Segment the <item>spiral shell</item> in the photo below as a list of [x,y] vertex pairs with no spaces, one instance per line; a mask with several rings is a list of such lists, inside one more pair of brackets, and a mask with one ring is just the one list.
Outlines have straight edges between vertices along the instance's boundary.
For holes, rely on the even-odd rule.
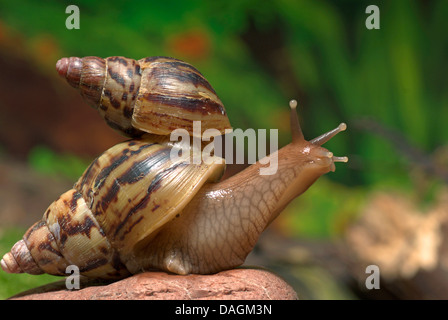
[[55,275],[64,275],[67,265],[77,265],[84,276],[99,278],[120,278],[130,274],[126,266],[138,253],[136,248],[139,241],[151,239],[168,222],[176,217],[206,182],[219,180],[223,172],[225,166],[212,161],[192,165],[188,159],[177,158],[171,159],[170,154],[173,146],[146,137],[121,143],[107,150],[90,165],[71,190],[67,191],[49,206],[41,221],[36,222],[3,258],[1,265],[6,271],[16,273],[25,272],[33,274],[47,273]]
[[201,135],[206,129],[213,128],[219,130],[222,134],[231,127],[224,107],[213,88],[198,70],[189,64],[177,59],[165,57],[150,57],[138,60],[121,57],[111,57],[104,59],[97,57],[72,57],[59,60],[57,64],[58,73],[67,80],[70,85],[80,90],[81,94],[88,103],[95,107],[110,126],[127,136],[136,137],[141,136],[144,132],[162,135],[168,135],[175,129],[185,129],[192,135],[198,135],[193,133],[193,121],[201,121]]

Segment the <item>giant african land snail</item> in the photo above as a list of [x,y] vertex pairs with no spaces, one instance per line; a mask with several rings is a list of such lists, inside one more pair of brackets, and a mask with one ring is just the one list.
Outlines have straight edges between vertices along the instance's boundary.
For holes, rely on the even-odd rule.
[[[296,110],[296,100],[290,101],[293,142],[277,151],[278,171],[272,175],[259,175],[262,163],[258,162],[229,178],[219,182],[226,165],[221,161],[194,164],[170,157],[171,150],[177,146],[166,138],[174,129],[183,128],[193,135],[192,124],[194,120],[201,121],[203,131],[213,127],[223,134],[230,126],[224,107],[211,86],[198,70],[186,63],[173,58],[153,57],[137,61],[121,57],[100,58],[87,57],[83,58],[64,58],[57,62],[57,71],[73,86],[79,89],[83,97],[97,109],[111,127],[132,138],[107,150],[90,165],[72,189],[63,194],[49,206],[41,221],[35,223],[1,260],[2,269],[11,273],[50,274],[65,275],[67,265],[77,265],[84,276],[99,278],[119,278],[146,270],[158,269],[180,274],[196,273],[209,274],[241,265],[256,243],[260,234],[278,215],[289,202],[304,192],[322,175],[335,169],[334,162],[347,162],[347,157],[337,157],[320,146],[346,127],[341,123],[337,128],[310,141],[305,140],[300,128]],[[201,152],[192,148],[191,153]]]

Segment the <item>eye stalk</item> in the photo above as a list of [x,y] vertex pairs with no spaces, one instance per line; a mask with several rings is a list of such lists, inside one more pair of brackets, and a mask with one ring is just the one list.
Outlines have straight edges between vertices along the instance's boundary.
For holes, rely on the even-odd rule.
[[[338,127],[313,139],[309,142],[315,145],[321,146],[323,144],[328,141],[338,133],[346,130],[347,126],[345,123],[341,123]],[[332,160],[333,164],[331,166],[331,171],[335,170],[334,162],[348,162],[348,157],[346,156],[341,157],[337,156],[333,156],[333,155],[332,151],[328,153],[332,155],[331,156],[327,156]]]
[[291,111],[290,114],[290,122],[292,138],[293,143],[297,143],[305,141],[298,117],[296,109],[297,105],[298,104],[296,100],[291,100],[289,103]]
[[311,142],[310,143],[317,145],[322,145],[326,142],[330,140],[332,138],[338,133],[346,130],[347,129],[347,125],[345,123],[341,123],[338,127],[313,139],[309,141]]
[[[289,103],[291,111],[290,116],[291,129],[292,139],[292,143],[294,144],[306,142],[302,131],[300,125],[296,109],[298,104],[296,100],[292,99]],[[348,157],[345,156],[341,157],[332,155],[333,153],[323,148],[315,148],[314,152],[313,152],[316,157],[316,162],[324,166],[330,166],[331,171],[335,170],[334,162],[348,162]],[[340,123],[338,127],[311,140],[308,142],[316,146],[321,146],[332,138],[338,133],[346,130],[348,126],[344,123]]]

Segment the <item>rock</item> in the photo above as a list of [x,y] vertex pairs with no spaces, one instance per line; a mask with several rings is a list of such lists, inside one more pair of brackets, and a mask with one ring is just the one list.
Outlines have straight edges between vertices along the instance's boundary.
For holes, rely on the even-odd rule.
[[240,268],[226,271],[211,275],[187,275],[183,276],[159,272],[148,272],[136,275],[113,283],[100,285],[90,282],[81,284],[81,290],[66,290],[65,285],[65,280],[47,285],[24,292],[9,299],[34,300],[233,300],[237,299],[248,300],[293,300],[298,298],[296,293],[289,284],[271,272],[260,269],[250,269]]

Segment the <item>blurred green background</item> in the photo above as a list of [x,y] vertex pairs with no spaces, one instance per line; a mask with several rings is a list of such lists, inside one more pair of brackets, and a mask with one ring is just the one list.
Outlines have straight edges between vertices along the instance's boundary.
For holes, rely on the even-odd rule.
[[[423,206],[431,203],[438,191],[448,180],[446,142],[448,138],[448,96],[446,71],[448,66],[447,1],[363,1],[359,0],[321,1],[301,1],[283,0],[266,2],[246,0],[207,1],[38,1],[24,0],[19,2],[0,0],[0,160],[1,164],[0,193],[3,208],[0,213],[0,253],[4,254],[29,226],[29,216],[39,218],[53,199],[70,187],[94,158],[113,144],[123,139],[105,125],[98,114],[85,103],[72,88],[59,79],[54,65],[63,56],[124,56],[137,59],[160,55],[173,56],[193,64],[207,77],[226,107],[233,128],[279,129],[279,147],[290,142],[288,101],[294,98],[299,101],[299,113],[305,137],[312,138],[335,127],[341,122],[348,123],[348,129],[325,145],[338,156],[348,155],[348,164],[337,164],[337,171],[321,178],[306,194],[295,200],[275,222],[272,228],[288,237],[331,241],[342,236],[346,228],[359,214],[369,195],[380,190],[398,190]],[[6,298],[21,291],[56,279],[44,276],[8,275],[0,271],[0,298]],[[73,3],[80,8],[80,30],[67,30],[65,8]],[[380,10],[380,30],[368,30],[365,25],[367,5],[376,4]],[[28,180],[52,181],[38,187]],[[22,190],[25,196],[19,198],[16,194]]]

